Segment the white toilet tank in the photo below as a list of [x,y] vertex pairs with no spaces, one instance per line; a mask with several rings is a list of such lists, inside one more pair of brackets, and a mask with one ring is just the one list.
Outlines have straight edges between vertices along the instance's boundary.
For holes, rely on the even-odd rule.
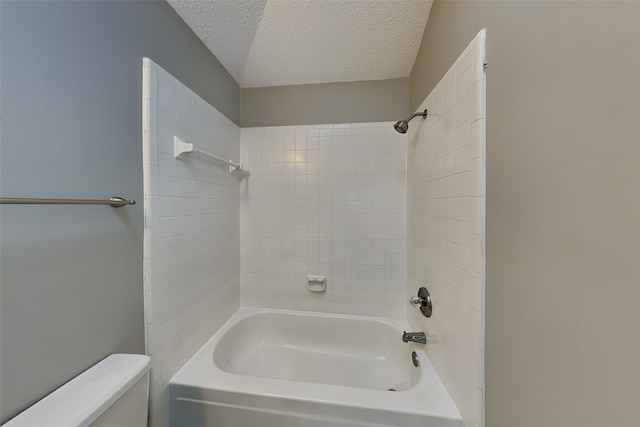
[[59,388],[3,425],[2,427],[142,427],[147,426],[148,390],[150,356],[129,354],[113,354]]

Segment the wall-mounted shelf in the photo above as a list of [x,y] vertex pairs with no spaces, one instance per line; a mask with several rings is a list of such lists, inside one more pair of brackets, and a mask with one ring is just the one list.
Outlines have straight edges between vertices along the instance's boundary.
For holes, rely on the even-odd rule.
[[235,174],[243,178],[249,176],[251,172],[243,170],[242,164],[231,159],[226,159],[219,157],[200,149],[194,144],[186,141],[180,137],[174,136],[174,157],[177,159],[181,159],[188,155],[194,155],[201,156],[208,159],[213,159],[224,163],[228,165],[230,174]]

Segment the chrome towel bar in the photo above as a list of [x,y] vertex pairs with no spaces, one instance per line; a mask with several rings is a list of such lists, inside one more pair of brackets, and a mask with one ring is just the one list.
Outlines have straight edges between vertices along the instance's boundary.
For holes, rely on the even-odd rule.
[[116,208],[128,205],[134,205],[136,204],[135,200],[129,200],[118,197],[111,197],[107,200],[99,199],[54,199],[32,198],[0,198],[0,204],[34,204],[57,205],[108,205],[114,208]]

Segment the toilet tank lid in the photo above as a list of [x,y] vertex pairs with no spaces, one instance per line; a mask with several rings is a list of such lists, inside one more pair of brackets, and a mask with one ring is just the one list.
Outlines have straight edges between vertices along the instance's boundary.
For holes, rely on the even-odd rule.
[[52,426],[81,427],[87,426],[97,418],[132,386],[147,373],[150,367],[150,357],[145,355],[127,354],[112,354],[51,393],[6,423],[2,427]]

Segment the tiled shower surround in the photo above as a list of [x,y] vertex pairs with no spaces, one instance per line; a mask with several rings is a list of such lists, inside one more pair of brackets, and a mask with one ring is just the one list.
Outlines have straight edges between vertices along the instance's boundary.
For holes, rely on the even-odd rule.
[[188,156],[181,160],[174,159],[173,138],[178,136],[194,143],[203,150],[228,158],[239,158],[240,128],[153,62],[145,58],[144,62],[143,131],[144,183],[145,187],[144,272],[146,348],[152,359],[150,401],[150,426],[168,426],[167,385],[169,380],[240,306],[240,274],[238,178],[229,175],[227,166],[221,162],[198,161]]
[[[391,122],[281,127],[245,128],[241,131],[242,162],[252,175],[240,186],[242,269],[242,301],[244,306],[252,306],[356,314],[401,318],[405,316],[406,250],[406,136],[394,132]],[[326,275],[328,289],[323,294],[307,291],[307,275]]]
[[[144,105],[145,261],[145,316],[147,352],[152,356],[150,426],[168,426],[166,385],[175,372],[208,340],[240,305],[277,308],[402,318],[406,317],[414,330],[428,333],[427,353],[464,417],[466,427],[484,427],[484,288],[485,126],[484,33],[479,34],[417,110],[429,109],[427,120],[417,117],[411,121],[407,135],[396,134],[391,122],[254,128],[241,129],[155,64],[145,59]],[[177,161],[173,156],[173,136],[179,136],[209,152],[225,158],[239,159],[252,175],[243,179],[228,174],[225,164],[187,158]],[[428,286],[434,300],[434,315],[427,320],[406,302],[419,286]],[[317,293],[307,290],[307,275],[324,275],[327,279],[327,292]]]
[[411,325],[428,333],[427,353],[463,416],[466,427],[482,427],[484,423],[484,310],[485,276],[484,272],[485,200],[485,118],[484,31],[482,31],[465,50],[423,103],[418,110],[428,109],[429,115],[426,120],[415,119],[410,123],[408,147],[408,271],[407,290],[410,295],[415,295],[419,286],[427,286],[435,302],[433,316],[429,318],[422,317],[417,309],[408,309],[408,319]]

